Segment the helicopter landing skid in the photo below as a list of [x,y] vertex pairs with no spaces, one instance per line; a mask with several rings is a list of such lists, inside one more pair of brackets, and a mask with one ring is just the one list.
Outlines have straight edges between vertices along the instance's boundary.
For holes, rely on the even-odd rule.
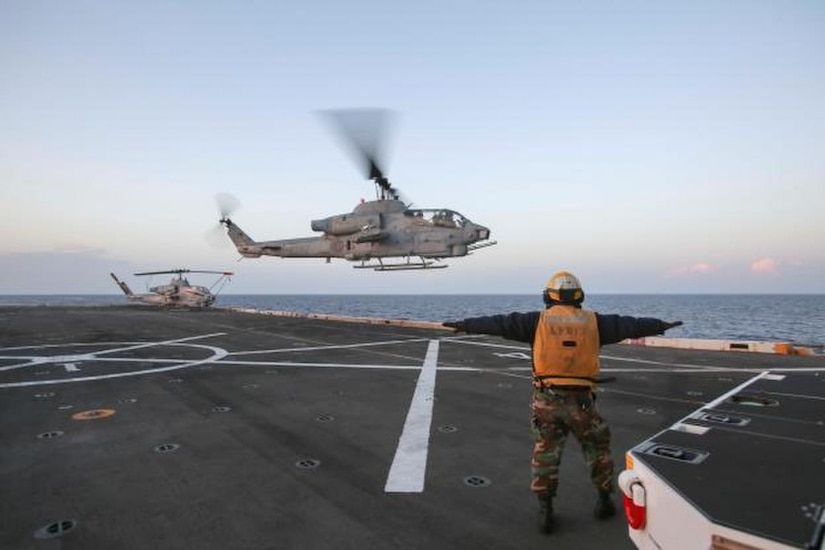
[[392,271],[409,270],[432,269],[441,269],[449,267],[445,264],[436,264],[432,261],[428,261],[423,258],[416,262],[411,262],[409,258],[403,263],[385,264],[379,258],[376,263],[371,263],[363,259],[360,265],[354,265],[353,268],[358,269],[372,269],[376,271]]

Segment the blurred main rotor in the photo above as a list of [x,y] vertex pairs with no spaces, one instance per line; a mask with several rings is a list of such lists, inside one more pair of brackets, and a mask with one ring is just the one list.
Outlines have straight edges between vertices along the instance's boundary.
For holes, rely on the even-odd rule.
[[395,118],[395,114],[391,111],[385,109],[364,108],[360,109],[341,109],[320,111],[320,114],[332,128],[339,139],[355,158],[356,162],[363,167],[366,177],[376,184],[377,199],[403,200],[400,191],[392,186],[385,174],[383,158],[387,141],[387,133]]

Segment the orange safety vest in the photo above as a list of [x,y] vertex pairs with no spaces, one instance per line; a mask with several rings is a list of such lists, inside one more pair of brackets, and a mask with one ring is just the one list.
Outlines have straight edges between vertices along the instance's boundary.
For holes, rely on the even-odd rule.
[[596,314],[573,306],[557,305],[542,311],[533,344],[533,377],[545,386],[593,386],[599,371],[599,351],[600,345]]

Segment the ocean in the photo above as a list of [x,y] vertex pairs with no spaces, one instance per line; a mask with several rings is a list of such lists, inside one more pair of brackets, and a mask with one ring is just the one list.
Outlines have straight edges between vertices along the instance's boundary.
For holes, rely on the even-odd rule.
[[[671,337],[766,341],[786,341],[800,345],[822,347],[825,343],[825,294],[809,295],[723,295],[595,294],[586,296],[585,307],[604,314],[617,313],[622,315],[655,317],[669,321],[682,320],[684,325],[668,332]],[[239,307],[352,316],[433,321],[453,320],[476,316],[536,310],[543,307],[540,295],[258,295],[221,294],[216,303],[216,307]],[[0,307],[13,305],[42,306],[69,305],[76,306],[121,305],[126,303],[123,295],[66,295],[52,296],[30,295],[0,296]]]

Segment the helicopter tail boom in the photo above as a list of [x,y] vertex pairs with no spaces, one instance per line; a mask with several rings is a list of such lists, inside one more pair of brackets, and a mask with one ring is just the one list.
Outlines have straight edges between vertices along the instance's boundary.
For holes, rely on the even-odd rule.
[[227,228],[227,234],[241,255],[248,258],[257,258],[261,256],[261,252],[256,242],[227,217],[223,217],[219,222]]
[[110,275],[127,297],[135,296],[131,290],[126,283],[121,281],[116,277],[114,273],[110,273]]

